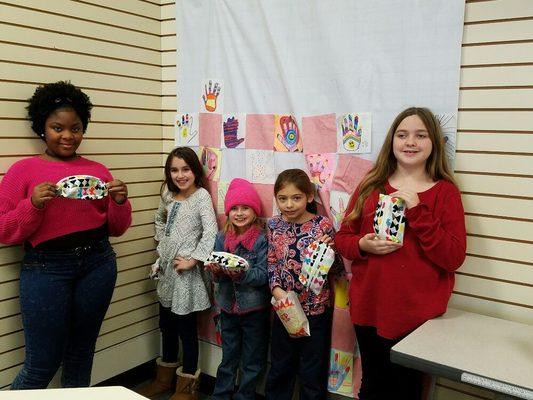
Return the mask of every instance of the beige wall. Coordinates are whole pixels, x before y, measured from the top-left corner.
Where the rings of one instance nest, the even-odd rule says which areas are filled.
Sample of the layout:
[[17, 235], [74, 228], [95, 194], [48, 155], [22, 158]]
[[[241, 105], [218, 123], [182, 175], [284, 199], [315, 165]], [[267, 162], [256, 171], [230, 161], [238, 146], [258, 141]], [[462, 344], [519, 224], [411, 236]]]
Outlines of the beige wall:
[[[115, 240], [120, 266], [119, 282], [99, 343], [98, 362], [113, 360], [113, 366], [94, 370], [99, 380], [153, 356], [157, 351], [156, 309], [152, 285], [144, 279], [147, 265], [153, 260], [152, 222], [164, 155], [173, 145], [173, 120], [176, 109], [176, 46], [174, 1], [131, 0], [119, 2], [108, 0], [56, 0], [47, 3], [28, 0], [12, 0], [0, 6], [1, 51], [4, 56], [0, 64], [0, 177], [17, 158], [39, 152], [41, 144], [29, 131], [23, 108], [36, 83], [68, 78], [86, 90], [96, 105], [93, 120], [82, 149], [84, 154], [108, 165], [114, 174], [128, 182], [135, 211], [133, 228], [123, 237]], [[468, 234], [468, 258], [458, 274], [451, 306], [533, 325], [533, 210], [531, 201], [533, 196], [533, 2], [529, 0], [467, 1], [463, 41], [456, 176], [463, 194]], [[19, 249], [3, 245], [0, 249], [0, 321], [0, 387], [7, 385], [24, 358], [17, 297]], [[436, 387], [437, 399], [493, 399], [492, 393], [440, 379]], [[205, 349], [203, 353], [215, 361], [219, 356], [215, 349]], [[112, 358], [120, 352], [122, 359]]]
[[[161, 1], [132, 0], [124, 1], [102, 0], [56, 0], [50, 1], [8, 0], [0, 4], [0, 139], [0, 180], [12, 163], [22, 157], [42, 152], [43, 144], [31, 131], [25, 117], [26, 101], [38, 83], [60, 80], [71, 80], [88, 94], [94, 104], [93, 118], [79, 152], [108, 166], [114, 176], [127, 182], [134, 211], [132, 226], [123, 237], [112, 239], [118, 258], [119, 273], [116, 289], [97, 344], [93, 382], [100, 381], [154, 357], [158, 353], [157, 308], [153, 284], [146, 279], [147, 267], [154, 261], [153, 216], [158, 204], [158, 194], [162, 173], [162, 124], [162, 96], [161, 45], [168, 39], [161, 36]], [[21, 251], [18, 246], [0, 246], [0, 388], [9, 385], [24, 359], [23, 336], [18, 305], [18, 279]]]
[[[467, 259], [457, 274], [457, 280], [450, 306], [533, 325], [533, 202], [533, 77], [533, 2], [529, 0], [494, 0], [490, 1], [467, 1], [466, 6], [461, 69], [456, 175], [463, 196], [468, 236]], [[437, 399], [494, 399], [494, 393], [439, 379], [436, 388]]]

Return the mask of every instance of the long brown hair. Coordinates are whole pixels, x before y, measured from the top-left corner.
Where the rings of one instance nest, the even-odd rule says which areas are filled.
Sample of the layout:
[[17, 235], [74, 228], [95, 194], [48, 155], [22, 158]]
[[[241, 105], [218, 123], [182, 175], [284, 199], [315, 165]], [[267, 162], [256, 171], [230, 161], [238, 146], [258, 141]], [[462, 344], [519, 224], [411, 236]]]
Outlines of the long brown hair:
[[313, 197], [313, 201], [306, 204], [306, 210], [313, 214], [317, 214], [317, 204], [315, 199], [314, 201], [315, 188], [314, 184], [310, 180], [309, 176], [301, 169], [287, 169], [279, 174], [274, 185], [274, 196], [288, 184], [293, 184], [297, 189], [306, 194], [307, 198]]
[[357, 218], [361, 215], [364, 203], [371, 193], [378, 188], [383, 191], [388, 178], [394, 173], [397, 167], [397, 161], [393, 152], [393, 140], [395, 132], [402, 121], [409, 116], [416, 115], [421, 119], [425, 126], [432, 144], [432, 150], [430, 155], [426, 161], [425, 167], [428, 174], [433, 181], [442, 180], [446, 180], [454, 184], [455, 182], [446, 161], [444, 150], [444, 138], [442, 133], [440, 124], [434, 115], [428, 108], [418, 107], [410, 107], [401, 112], [394, 120], [387, 134], [375, 164], [358, 186], [358, 190], [356, 190], [352, 196], [358, 196], [351, 213], [345, 217], [345, 221], [350, 221]]
[[172, 162], [175, 157], [182, 159], [191, 169], [195, 177], [195, 185], [198, 187], [207, 188], [207, 180], [202, 166], [196, 153], [191, 148], [185, 147], [178, 147], [170, 152], [166, 160], [164, 169], [165, 179], [161, 187], [160, 194], [162, 195], [166, 187], [170, 192], [179, 193], [180, 189], [176, 186], [171, 177], [170, 171]]

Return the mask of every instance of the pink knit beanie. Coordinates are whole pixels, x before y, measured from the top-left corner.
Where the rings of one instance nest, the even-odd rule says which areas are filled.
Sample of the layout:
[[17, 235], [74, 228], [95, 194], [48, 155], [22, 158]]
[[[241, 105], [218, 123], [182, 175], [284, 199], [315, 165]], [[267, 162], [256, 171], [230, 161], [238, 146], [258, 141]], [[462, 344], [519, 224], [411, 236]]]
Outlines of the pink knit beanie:
[[261, 212], [261, 204], [259, 196], [250, 182], [244, 179], [239, 178], [235, 178], [230, 183], [225, 199], [225, 214], [228, 215], [232, 207], [240, 205], [244, 205], [253, 209], [257, 216], [260, 216]]

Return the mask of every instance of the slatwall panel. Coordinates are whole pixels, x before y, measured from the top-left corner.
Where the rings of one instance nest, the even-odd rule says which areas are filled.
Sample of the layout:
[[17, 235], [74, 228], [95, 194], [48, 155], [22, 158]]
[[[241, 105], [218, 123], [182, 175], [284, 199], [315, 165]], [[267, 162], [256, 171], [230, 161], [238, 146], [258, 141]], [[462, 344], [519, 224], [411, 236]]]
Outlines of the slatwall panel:
[[[127, 182], [134, 212], [132, 226], [123, 237], [111, 239], [118, 256], [119, 273], [114, 295], [97, 343], [93, 383], [106, 379], [155, 357], [159, 350], [159, 337], [157, 327], [157, 305], [153, 284], [146, 279], [148, 267], [155, 259], [153, 217], [159, 201], [158, 194], [162, 176], [162, 99], [161, 43], [166, 39], [161, 36], [161, 6], [159, 0], [131, 0], [118, 2], [111, 0], [57, 0], [51, 1], [7, 0], [0, 3], [1, 56], [0, 65], [0, 180], [12, 163], [21, 158], [43, 152], [43, 143], [31, 132], [25, 113], [26, 99], [31, 96], [37, 84], [60, 80], [70, 80], [89, 95], [94, 105], [92, 121], [80, 150], [83, 155], [105, 164], [115, 176]], [[24, 359], [24, 343], [18, 304], [18, 286], [19, 264], [22, 252], [18, 246], [0, 245], [0, 389], [9, 385]]]
[[161, 48], [162, 62], [162, 102], [163, 114], [162, 118], [163, 130], [163, 152], [168, 153], [174, 146], [174, 120], [176, 112], [184, 112], [184, 110], [177, 110], [176, 98], [177, 86], [176, 78], [177, 60], [176, 51], [177, 47], [176, 36], [176, 23], [175, 19], [176, 13], [175, 5], [173, 1], [163, 0], [161, 8], [161, 26], [162, 44]]
[[[467, 1], [462, 51], [457, 150], [456, 177], [460, 186], [465, 209], [468, 238], [467, 259], [457, 274], [457, 281], [450, 305], [457, 308], [533, 325], [533, 212], [531, 208], [533, 191], [533, 2], [526, 0]], [[437, 399], [494, 399], [495, 394], [445, 380], [439, 378], [435, 391]]]
[[[456, 168], [456, 178], [459, 183], [465, 208], [468, 234], [468, 255], [465, 263], [458, 273], [456, 287], [450, 303], [454, 307], [521, 322], [533, 323], [533, 249], [531, 245], [533, 208], [529, 207], [533, 198], [533, 129], [533, 15], [533, 2], [529, 0], [466, 0], [462, 56]], [[175, 8], [172, 1], [162, 3], [161, 34], [169, 36], [162, 46], [163, 84], [163, 147], [166, 152], [173, 146], [173, 122], [176, 92], [175, 25]], [[440, 400], [495, 399], [494, 393], [439, 378], [434, 397]]]

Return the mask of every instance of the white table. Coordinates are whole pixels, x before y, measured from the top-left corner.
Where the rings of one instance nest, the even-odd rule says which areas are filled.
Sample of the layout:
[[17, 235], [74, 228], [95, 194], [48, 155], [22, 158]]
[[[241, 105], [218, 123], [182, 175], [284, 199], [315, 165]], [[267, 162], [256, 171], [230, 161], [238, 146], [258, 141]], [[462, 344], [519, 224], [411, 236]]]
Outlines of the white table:
[[71, 388], [67, 389], [52, 389], [30, 390], [0, 391], [0, 399], [3, 400], [87, 400], [146, 400], [146, 397], [140, 395], [124, 387], [118, 386], [112, 386], [108, 387]]
[[391, 360], [396, 363], [434, 375], [482, 387], [511, 396], [524, 399], [533, 399], [533, 326], [453, 309], [449, 309], [444, 316], [428, 321], [393, 347], [391, 351]]

